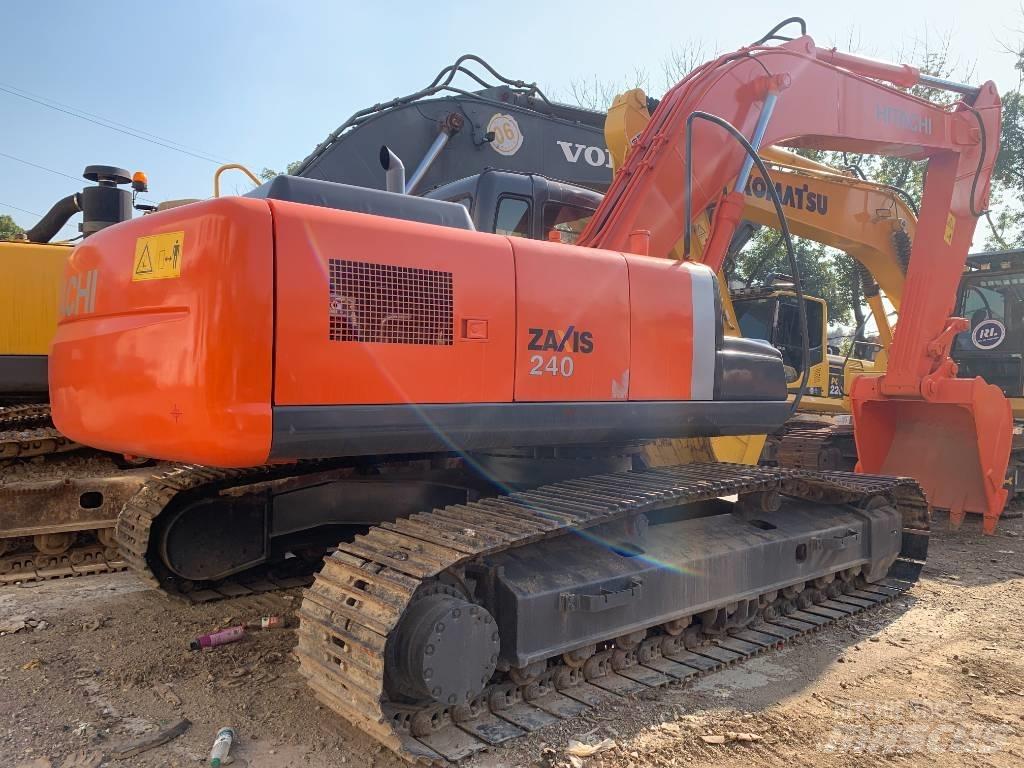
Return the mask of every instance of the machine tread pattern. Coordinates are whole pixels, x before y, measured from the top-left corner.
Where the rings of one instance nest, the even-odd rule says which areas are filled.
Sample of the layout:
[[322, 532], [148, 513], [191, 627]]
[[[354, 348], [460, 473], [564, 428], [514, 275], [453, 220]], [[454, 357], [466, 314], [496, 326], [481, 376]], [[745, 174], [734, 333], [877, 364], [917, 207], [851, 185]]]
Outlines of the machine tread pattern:
[[[58, 555], [45, 555], [26, 546], [24, 551], [17, 553], [0, 555], [0, 586], [80, 576], [101, 574], [126, 570], [128, 566], [114, 547], [105, 546], [101, 543], [85, 543], [72, 547]], [[90, 531], [82, 533], [95, 533]]]

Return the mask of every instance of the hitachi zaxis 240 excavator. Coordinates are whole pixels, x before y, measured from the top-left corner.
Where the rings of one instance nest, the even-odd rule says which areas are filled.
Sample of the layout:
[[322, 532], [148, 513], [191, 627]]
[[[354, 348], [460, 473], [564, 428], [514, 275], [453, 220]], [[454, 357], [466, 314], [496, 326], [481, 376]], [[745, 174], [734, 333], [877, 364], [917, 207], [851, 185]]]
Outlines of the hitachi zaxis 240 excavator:
[[[49, 416], [45, 361], [60, 312], [79, 291], [89, 291], [89, 284], [61, 286], [63, 267], [73, 244], [50, 242], [61, 225], [80, 212], [84, 238], [132, 216], [133, 195], [121, 187], [132, 183], [132, 193], [145, 191], [145, 178], [110, 166], [90, 166], [84, 176], [94, 184], [59, 201], [23, 239], [0, 242], [0, 286], [10, 318], [0, 337], [0, 559], [0, 584], [95, 573], [124, 567], [112, 534], [119, 510], [155, 470], [157, 464], [125, 459], [75, 443], [55, 429]], [[303, 163], [302, 175], [373, 187], [384, 186], [385, 172], [376, 162], [367, 162], [366, 152], [375, 155], [383, 141], [409, 159], [421, 157], [402, 189], [464, 204], [476, 229], [544, 240], [553, 231], [570, 243], [599, 204], [612, 175], [601, 137], [602, 114], [550, 102], [537, 87], [501, 76], [481, 60], [467, 54], [441, 72], [429, 88], [355, 115], [337, 130]], [[485, 87], [469, 93], [450, 84], [454, 74], [466, 75]], [[227, 165], [214, 175], [214, 197], [219, 196], [218, 180]], [[643, 451], [660, 455], [659, 447], [652, 444]]]
[[[250, 195], [195, 203], [108, 228], [76, 247], [66, 270], [69, 282], [91, 275], [96, 290], [67, 307], [52, 348], [50, 387], [56, 425], [72, 438], [107, 450], [187, 462], [147, 483], [121, 513], [116, 534], [128, 560], [154, 586], [178, 593], [238, 582], [267, 563], [332, 539], [337, 545], [302, 602], [298, 656], [318, 699], [410, 760], [455, 759], [599, 703], [599, 696], [684, 678], [871, 605], [900, 588], [885, 575], [914, 579], [924, 553], [928, 516], [904, 497], [917, 494], [914, 482], [874, 476], [714, 464], [631, 470], [636, 443], [650, 438], [762, 433], [780, 426], [790, 413], [781, 355], [764, 342], [724, 337], [715, 276], [743, 207], [742, 193], [762, 143], [868, 150], [930, 160], [916, 248], [927, 251], [928, 269], [910, 269], [903, 305], [922, 303], [930, 282], [957, 283], [998, 145], [999, 99], [991, 82], [949, 111], [885, 84], [907, 85], [917, 72], [827, 50], [805, 35], [774, 47], [759, 43], [700, 66], [667, 95], [576, 246], [474, 231], [463, 205], [309, 179], [279, 177]], [[962, 450], [921, 432], [951, 408], [968, 414], [959, 431], [973, 436], [977, 420], [1008, 433], [1009, 409], [997, 388], [953, 376], [944, 329], [960, 327], [940, 307], [897, 338], [885, 378], [856, 380], [854, 419], [882, 427], [860, 452], [866, 464], [927, 437], [939, 453]], [[717, 201], [704, 265], [665, 259], [698, 212]]]

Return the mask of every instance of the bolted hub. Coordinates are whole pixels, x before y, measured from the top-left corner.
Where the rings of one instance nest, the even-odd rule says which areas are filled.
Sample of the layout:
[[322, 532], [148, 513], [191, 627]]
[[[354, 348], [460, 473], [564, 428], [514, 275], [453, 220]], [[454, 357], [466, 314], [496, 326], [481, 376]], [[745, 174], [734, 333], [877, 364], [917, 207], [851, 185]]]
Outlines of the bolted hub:
[[416, 601], [403, 619], [395, 639], [394, 658], [397, 669], [390, 670], [392, 681], [400, 693], [418, 700], [427, 699], [446, 705], [460, 705], [468, 703], [483, 689], [493, 673], [497, 662], [500, 645], [498, 628], [491, 614], [484, 608], [448, 594], [433, 594]]

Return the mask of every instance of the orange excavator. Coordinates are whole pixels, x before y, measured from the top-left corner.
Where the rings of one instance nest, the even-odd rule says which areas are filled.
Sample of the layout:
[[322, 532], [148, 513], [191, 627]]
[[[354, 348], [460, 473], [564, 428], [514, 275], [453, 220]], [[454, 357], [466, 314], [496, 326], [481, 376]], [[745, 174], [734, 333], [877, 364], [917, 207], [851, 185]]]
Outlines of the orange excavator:
[[[636, 460], [642, 441], [653, 438], [763, 433], [782, 425], [791, 412], [782, 357], [765, 342], [724, 336], [716, 273], [743, 206], [742, 191], [753, 166], [768, 179], [756, 149], [771, 143], [907, 154], [931, 160], [917, 243], [929, 248], [930, 271], [911, 274], [903, 306], [914, 299], [914, 280], [958, 278], [998, 145], [999, 99], [990, 82], [949, 113], [896, 89], [917, 74], [818, 47], [807, 35], [770, 47], [769, 37], [700, 67], [669, 93], [577, 246], [475, 231], [462, 205], [310, 179], [279, 177], [246, 196], [194, 203], [107, 228], [75, 248], [65, 279], [97, 290], [67, 304], [52, 348], [50, 386], [55, 424], [72, 438], [103, 449], [185, 462], [149, 481], [120, 513], [116, 533], [127, 562], [154, 587], [194, 600], [267, 588], [261, 568], [334, 544], [302, 602], [297, 654], [312, 691], [324, 704], [411, 761], [455, 760], [623, 695], [713, 670], [890, 599], [916, 579], [927, 551], [928, 519], [915, 482], [888, 477], [707, 463], [651, 468]], [[947, 364], [931, 389], [861, 392], [859, 420], [885, 417], [901, 432], [906, 410], [960, 408], [979, 418]], [[692, 215], [715, 204], [707, 265], [662, 259], [689, 230]], [[931, 360], [931, 344], [950, 321], [939, 317], [901, 343]], [[987, 390], [966, 388], [990, 405]]]

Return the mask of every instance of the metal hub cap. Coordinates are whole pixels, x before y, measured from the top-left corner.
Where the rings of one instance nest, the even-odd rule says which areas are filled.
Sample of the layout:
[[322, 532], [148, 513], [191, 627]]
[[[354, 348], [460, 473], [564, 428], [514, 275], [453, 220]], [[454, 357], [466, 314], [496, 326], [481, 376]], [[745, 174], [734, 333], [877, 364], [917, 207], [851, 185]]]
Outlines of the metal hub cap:
[[468, 703], [484, 688], [494, 671], [500, 647], [500, 638], [495, 621], [487, 609], [447, 594], [428, 595], [412, 605], [401, 626], [396, 655], [400, 669], [395, 670], [397, 679], [417, 698], [426, 698], [442, 704], [454, 705]]

